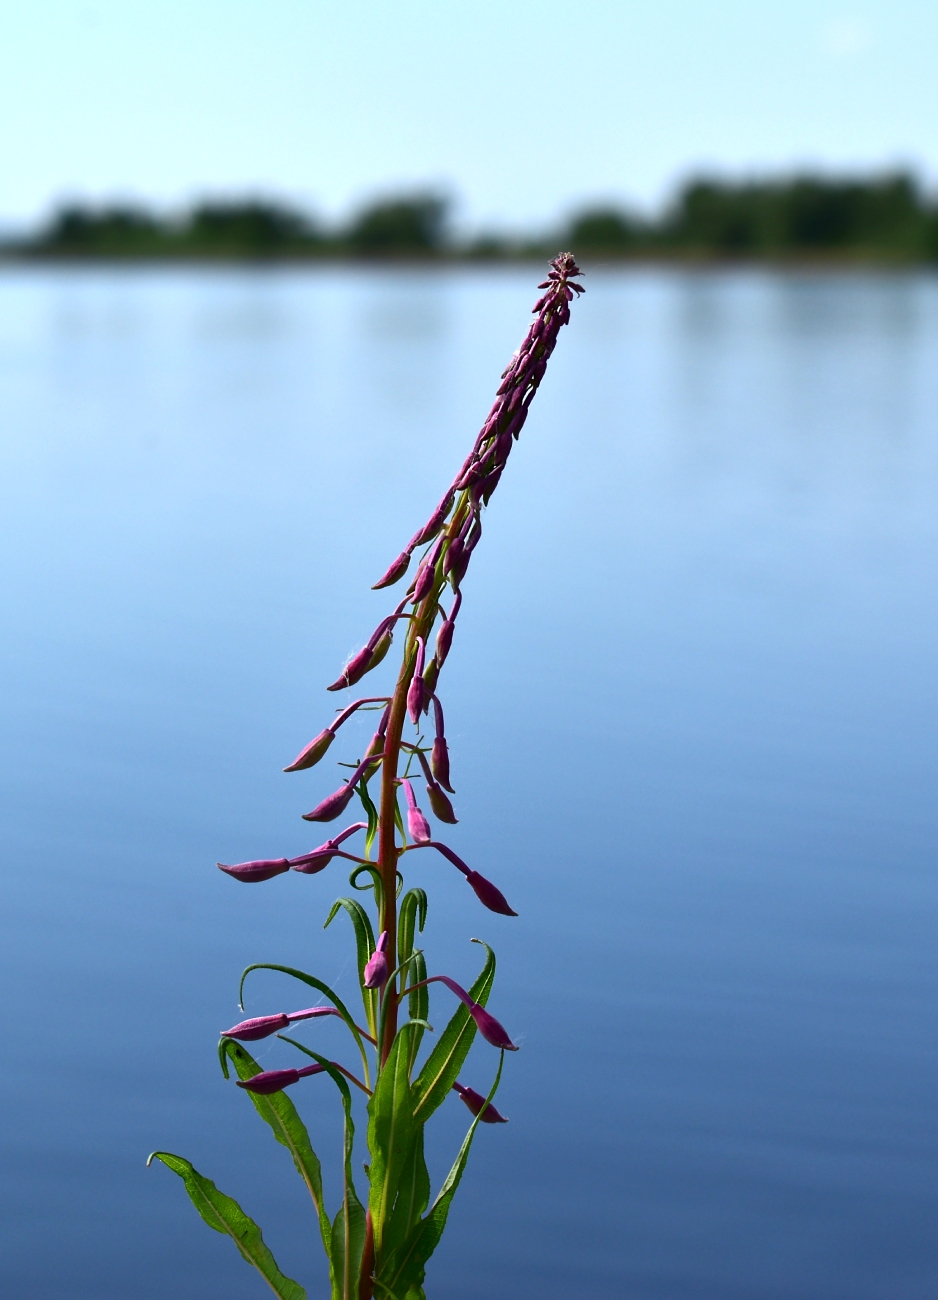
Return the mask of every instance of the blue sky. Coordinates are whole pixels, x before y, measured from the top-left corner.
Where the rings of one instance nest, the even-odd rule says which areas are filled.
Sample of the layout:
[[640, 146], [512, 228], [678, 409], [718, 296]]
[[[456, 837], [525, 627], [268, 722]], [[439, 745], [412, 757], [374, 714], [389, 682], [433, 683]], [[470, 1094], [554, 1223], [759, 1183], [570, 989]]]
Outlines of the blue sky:
[[898, 0], [854, 6], [833, 3], [645, 0], [213, 0], [4, 0], [0, 16], [0, 222], [30, 222], [63, 197], [138, 198], [173, 207], [202, 194], [278, 193], [335, 217], [374, 193], [426, 183], [446, 188], [460, 199], [459, 216], [471, 228], [545, 225], [585, 198], [616, 198], [651, 207], [663, 201], [682, 175], [704, 167], [736, 174], [817, 166], [835, 170], [912, 165], [932, 184], [938, 179], [938, 4]]

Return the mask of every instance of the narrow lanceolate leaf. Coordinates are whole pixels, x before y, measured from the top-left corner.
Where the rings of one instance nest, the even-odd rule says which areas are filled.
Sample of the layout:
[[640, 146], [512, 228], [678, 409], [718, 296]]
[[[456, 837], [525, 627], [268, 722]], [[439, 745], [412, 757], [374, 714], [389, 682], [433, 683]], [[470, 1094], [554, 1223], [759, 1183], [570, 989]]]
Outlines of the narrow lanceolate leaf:
[[377, 810], [368, 792], [366, 783], [362, 781], [358, 785], [357, 790], [361, 802], [365, 811], [368, 823], [365, 846], [365, 856], [369, 857], [379, 830], [379, 818]]
[[[270, 1127], [276, 1139], [290, 1151], [296, 1167], [310, 1194], [318, 1217], [325, 1250], [328, 1256], [330, 1250], [331, 1228], [324, 1205], [320, 1162], [312, 1148], [307, 1129], [286, 1092], [280, 1091], [268, 1095], [248, 1093], [259, 1115]], [[246, 1080], [261, 1072], [261, 1068], [241, 1044], [233, 1040], [223, 1038], [218, 1048], [224, 1074], [228, 1077], [227, 1061], [231, 1059], [240, 1080]]]
[[408, 1076], [408, 1036], [414, 1029], [405, 1024], [399, 1030], [368, 1105], [369, 1120], [368, 1145], [371, 1158], [369, 1204], [374, 1235], [376, 1261], [380, 1259], [386, 1247], [385, 1237], [391, 1215], [403, 1183], [413, 1176], [414, 1146], [422, 1127], [413, 1120], [414, 1101]]
[[361, 1056], [366, 1084], [369, 1083], [369, 1065], [363, 1042], [357, 1026], [346, 1006], [330, 987], [315, 977], [297, 969], [270, 963], [256, 963], [246, 968], [242, 974], [239, 989], [239, 1005], [243, 1006], [243, 990], [246, 976], [254, 970], [265, 969], [284, 973], [303, 982], [319, 991], [329, 998], [352, 1033]]
[[[415, 1118], [424, 1124], [429, 1117], [447, 1097], [462, 1068], [476, 1033], [476, 1026], [467, 1008], [461, 1003], [435, 1045], [413, 1085]], [[469, 991], [470, 997], [481, 1006], [485, 1006], [493, 983], [495, 971], [495, 955], [487, 945], [483, 944], [486, 950], [486, 960], [482, 971]]]
[[[426, 1264], [439, 1242], [444, 1231], [450, 1206], [465, 1168], [474, 1136], [480, 1122], [478, 1115], [470, 1127], [454, 1163], [429, 1213], [413, 1228], [406, 1241], [389, 1253], [380, 1268], [380, 1279], [388, 1294], [408, 1296], [421, 1288]], [[492, 1102], [500, 1081], [505, 1056], [502, 1052], [495, 1080], [486, 1100], [486, 1105]]]
[[[415, 888], [408, 891], [400, 901], [398, 924], [398, 961], [403, 963], [414, 954], [415, 932], [424, 929], [427, 912], [427, 895], [423, 889]], [[427, 1021], [429, 1013], [429, 990], [425, 986], [408, 996], [409, 1019]], [[415, 955], [408, 970], [407, 984], [419, 983], [426, 978], [426, 965], [422, 955]], [[408, 1074], [412, 1072], [424, 1031], [422, 1027], [417, 1027], [412, 1031], [410, 1040]]]
[[153, 1152], [149, 1158], [148, 1165], [155, 1157], [184, 1180], [187, 1192], [202, 1218], [212, 1228], [231, 1237], [243, 1258], [257, 1268], [277, 1296], [284, 1300], [306, 1300], [306, 1291], [302, 1286], [282, 1274], [263, 1238], [259, 1227], [241, 1208], [236, 1201], [219, 1191], [212, 1181], [198, 1173], [187, 1159], [165, 1152]]
[[366, 911], [358, 901], [343, 897], [335, 902], [326, 920], [324, 928], [328, 927], [340, 908], [344, 907], [352, 922], [355, 934], [359, 975], [359, 980], [362, 987], [362, 998], [369, 1029], [373, 1037], [376, 1033], [378, 997], [377, 991], [364, 988], [365, 968], [375, 949], [375, 939], [370, 919]]

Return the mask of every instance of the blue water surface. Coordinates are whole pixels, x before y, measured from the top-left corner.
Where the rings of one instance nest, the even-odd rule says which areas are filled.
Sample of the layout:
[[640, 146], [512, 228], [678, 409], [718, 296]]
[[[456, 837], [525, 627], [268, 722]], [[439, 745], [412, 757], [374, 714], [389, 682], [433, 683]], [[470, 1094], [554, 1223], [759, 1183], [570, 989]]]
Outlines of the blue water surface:
[[[430, 891], [427, 962], [468, 984], [481, 963], [475, 936], [496, 947], [500, 967], [490, 1006], [523, 1048], [508, 1059], [498, 1104], [511, 1123], [482, 1129], [427, 1283], [429, 1300], [931, 1300], [938, 1289], [936, 734], [938, 727], [938, 279], [928, 275], [594, 270], [487, 515], [443, 683], [459, 821], [446, 840], [506, 892], [520, 918], [488, 914], [442, 857], [417, 854], [408, 879]], [[351, 933], [344, 916], [321, 928], [346, 879], [340, 869], [245, 888], [212, 864], [303, 852], [323, 838], [298, 817], [330, 790], [367, 740], [369, 720], [349, 724], [325, 764], [304, 774], [279, 771], [333, 713], [324, 688], [397, 597], [369, 587], [427, 515], [468, 449], [536, 297], [537, 271], [23, 269], [0, 272], [0, 481], [3, 768], [0, 1293], [40, 1300], [245, 1300], [268, 1293], [226, 1240], [201, 1224], [173, 1173], [143, 1162], [154, 1147], [182, 1153], [257, 1219], [282, 1268], [319, 1300], [329, 1289], [309, 1200], [290, 1160], [216, 1062], [217, 1032], [237, 1019], [237, 976], [253, 960], [300, 965], [355, 996]], [[336, 1196], [341, 1110], [329, 1081], [309, 1078], [293, 1089]], [[440, 1184], [469, 1119], [454, 1096], [432, 1125], [430, 1169]], [[311, 991], [263, 973], [247, 989], [248, 1014], [307, 1006]], [[498, 1055], [480, 1042], [462, 1079], [485, 1091]], [[315, 1025], [305, 1041], [346, 1054], [339, 1026]], [[293, 1064], [291, 1049], [273, 1039], [257, 1046], [264, 1065]], [[454, 1004], [435, 991], [431, 1020], [440, 1029]]]

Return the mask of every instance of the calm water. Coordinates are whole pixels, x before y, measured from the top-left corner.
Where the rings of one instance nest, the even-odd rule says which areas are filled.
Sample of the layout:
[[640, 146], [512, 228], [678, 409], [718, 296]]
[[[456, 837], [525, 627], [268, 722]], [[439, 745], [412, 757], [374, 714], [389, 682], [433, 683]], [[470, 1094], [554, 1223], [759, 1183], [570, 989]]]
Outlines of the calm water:
[[[938, 280], [925, 276], [595, 273], [567, 331], [487, 520], [444, 684], [460, 820], [448, 841], [505, 889], [520, 919], [488, 915], [441, 859], [413, 872], [430, 891], [429, 964], [471, 980], [481, 935], [500, 953], [493, 1008], [524, 1048], [508, 1062], [499, 1104], [512, 1123], [482, 1132], [427, 1284], [433, 1300], [932, 1300], [938, 1288], [936, 756], [938, 601]], [[213, 862], [301, 852], [317, 840], [298, 816], [335, 784], [335, 768], [285, 777], [280, 771], [335, 705], [321, 690], [391, 602], [368, 588], [435, 502], [488, 408], [497, 377], [525, 327], [536, 273], [6, 271], [0, 275], [0, 492], [2, 496], [3, 944], [4, 1036], [0, 1292], [42, 1300], [245, 1300], [268, 1293], [226, 1240], [207, 1231], [168, 1170], [143, 1166], [152, 1147], [182, 1152], [255, 1215], [285, 1272], [327, 1295], [314, 1225], [290, 1160], [216, 1066], [216, 1031], [236, 1018], [237, 974], [251, 960], [274, 960], [314, 970], [352, 996], [348, 929], [320, 925], [344, 881], [340, 871], [246, 888], [220, 876]], [[313, 1079], [293, 1090], [321, 1155], [335, 1168], [338, 1105]], [[459, 1144], [467, 1114], [454, 1098], [438, 1115], [430, 1155], [437, 1180]], [[252, 1013], [306, 1004], [280, 977], [259, 976], [246, 1003]], [[482, 1043], [462, 1078], [484, 1088], [495, 1061]], [[278, 1044], [261, 1048], [266, 1065], [292, 1060]]]

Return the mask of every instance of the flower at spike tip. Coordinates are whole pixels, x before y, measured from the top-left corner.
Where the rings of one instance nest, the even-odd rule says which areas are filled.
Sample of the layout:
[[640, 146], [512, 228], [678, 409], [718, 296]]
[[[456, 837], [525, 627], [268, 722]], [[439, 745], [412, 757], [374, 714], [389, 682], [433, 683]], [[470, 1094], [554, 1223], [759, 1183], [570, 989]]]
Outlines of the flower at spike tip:
[[290, 1026], [292, 1022], [322, 1017], [328, 1015], [337, 1015], [341, 1014], [333, 1007], [319, 1006], [291, 1013], [282, 1013], [256, 1017], [241, 1022], [230, 1029], [222, 1032], [221, 1037], [235, 1039], [246, 1042], [260, 1040]]
[[458, 1081], [453, 1084], [453, 1089], [474, 1116], [478, 1116], [483, 1123], [504, 1123], [508, 1122], [507, 1118], [501, 1115], [491, 1102], [486, 1104], [486, 1098], [472, 1088], [463, 1086]]
[[386, 953], [388, 941], [387, 931], [383, 931], [380, 935], [374, 952], [365, 966], [363, 983], [366, 989], [380, 989], [387, 981], [389, 974], [389, 967]]
[[236, 1080], [237, 1086], [256, 1094], [269, 1095], [280, 1091], [298, 1082], [300, 1078], [314, 1075], [325, 1071], [325, 1067], [317, 1063], [300, 1069], [285, 1069], [265, 1071], [245, 1080]]
[[247, 883], [261, 882], [290, 870], [290, 863], [286, 858], [274, 860], [256, 860], [234, 865], [216, 864], [218, 868], [235, 879]]

